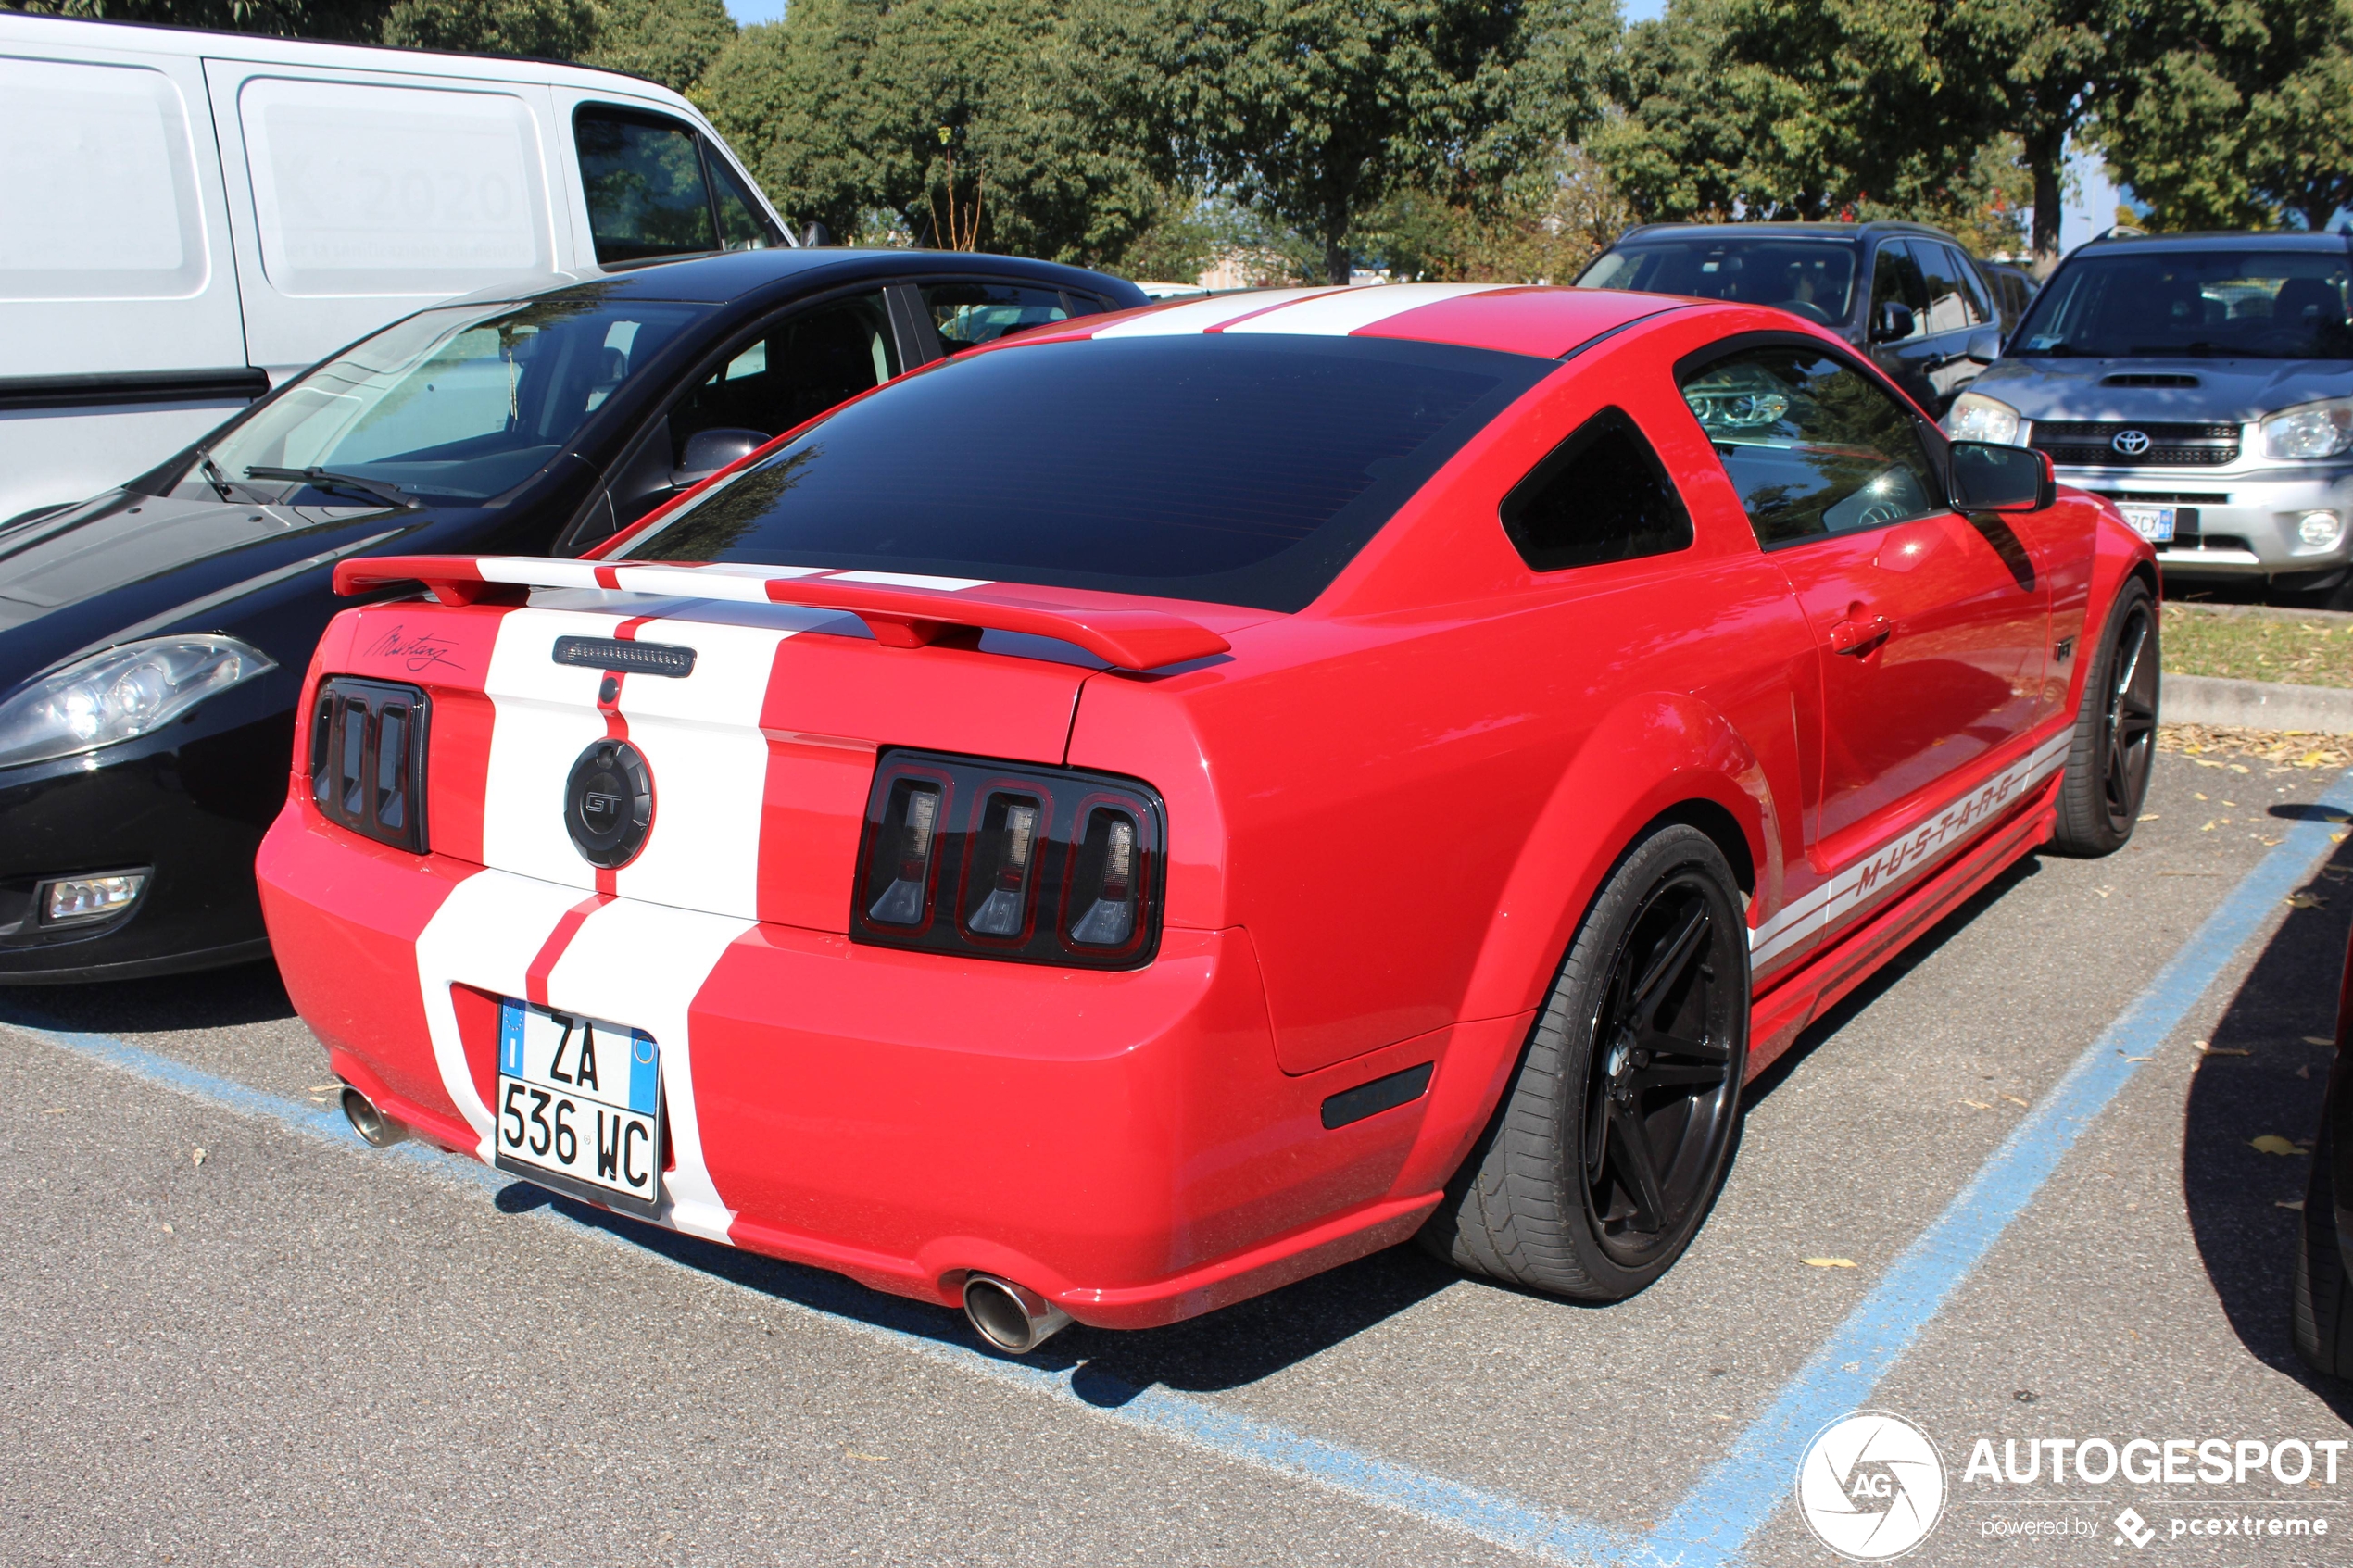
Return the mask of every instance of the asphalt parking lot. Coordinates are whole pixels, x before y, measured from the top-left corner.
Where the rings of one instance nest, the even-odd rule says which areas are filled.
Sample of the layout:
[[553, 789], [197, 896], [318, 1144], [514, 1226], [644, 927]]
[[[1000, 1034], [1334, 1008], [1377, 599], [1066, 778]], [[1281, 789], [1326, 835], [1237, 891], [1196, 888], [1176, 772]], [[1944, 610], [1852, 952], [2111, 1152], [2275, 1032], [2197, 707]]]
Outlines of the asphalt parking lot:
[[[573, 1206], [454, 1158], [366, 1149], [329, 1114], [324, 1060], [265, 968], [92, 990], [0, 990], [0, 1189], [6, 1192], [0, 1561], [20, 1562], [1375, 1563], [1832, 1562], [1788, 1502], [1796, 1442], [1857, 1405], [1900, 1413], [1934, 1438], [1951, 1477], [1942, 1523], [1910, 1562], [2343, 1562], [2353, 1522], [2353, 1458], [2326, 1479], [2051, 1486], [1963, 1477], [1978, 1441], [2347, 1438], [2353, 1390], [2312, 1380], [2287, 1346], [2285, 1286], [2308, 1157], [2259, 1151], [2250, 1140], [2312, 1135], [2353, 892], [2353, 845], [2314, 802], [2353, 796], [2332, 773], [2164, 755], [2135, 844], [2108, 861], [2029, 860], [1924, 941], [1755, 1085], [1726, 1194], [1688, 1258], [1653, 1290], [1612, 1310], [1586, 1310], [1462, 1278], [1404, 1248], [1176, 1328], [1128, 1336], [1075, 1328], [1027, 1363], [983, 1356], [959, 1318]], [[2325, 1518], [2328, 1537], [2172, 1533], [2176, 1520]], [[2134, 1548], [2111, 1523], [2128, 1505], [2158, 1534]]]

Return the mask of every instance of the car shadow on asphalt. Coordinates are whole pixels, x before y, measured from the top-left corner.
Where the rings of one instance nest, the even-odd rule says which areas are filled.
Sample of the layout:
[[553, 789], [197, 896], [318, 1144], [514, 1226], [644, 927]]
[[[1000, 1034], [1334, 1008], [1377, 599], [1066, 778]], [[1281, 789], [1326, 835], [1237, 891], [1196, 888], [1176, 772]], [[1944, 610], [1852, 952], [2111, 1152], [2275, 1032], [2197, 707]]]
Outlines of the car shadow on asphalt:
[[48, 985], [0, 986], [0, 1019], [40, 1029], [89, 1033], [116, 1036], [243, 1026], [288, 1020], [296, 1016], [273, 962], [266, 960], [223, 969], [136, 980]]
[[[2353, 1384], [2318, 1376], [2295, 1355], [2289, 1331], [2291, 1273], [2304, 1198], [2324, 1090], [2334, 1052], [2335, 1008], [2353, 912], [2353, 841], [2347, 842], [2306, 885], [2319, 902], [2292, 907], [2219, 1020], [2194, 1070], [2183, 1129], [2182, 1178], [2190, 1225], [2205, 1270], [2233, 1330], [2252, 1356], [2307, 1386], [2342, 1418], [2353, 1423]], [[2283, 1138], [2300, 1152], [2285, 1155], [2262, 1151], [2254, 1139]], [[2318, 809], [2277, 805], [2273, 816], [2306, 818], [2323, 815]]]

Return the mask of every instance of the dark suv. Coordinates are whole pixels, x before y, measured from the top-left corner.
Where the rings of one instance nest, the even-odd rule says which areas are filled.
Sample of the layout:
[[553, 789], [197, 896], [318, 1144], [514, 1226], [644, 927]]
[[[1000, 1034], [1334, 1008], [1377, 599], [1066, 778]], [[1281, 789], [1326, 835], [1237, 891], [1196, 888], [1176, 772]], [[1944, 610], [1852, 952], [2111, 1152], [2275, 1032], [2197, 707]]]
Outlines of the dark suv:
[[1648, 224], [1629, 231], [1584, 270], [1576, 285], [1733, 300], [1775, 307], [1842, 333], [1933, 415], [1941, 416], [1955, 395], [1995, 359], [2019, 309], [1958, 241], [1925, 224], [1877, 221], [1861, 223]]

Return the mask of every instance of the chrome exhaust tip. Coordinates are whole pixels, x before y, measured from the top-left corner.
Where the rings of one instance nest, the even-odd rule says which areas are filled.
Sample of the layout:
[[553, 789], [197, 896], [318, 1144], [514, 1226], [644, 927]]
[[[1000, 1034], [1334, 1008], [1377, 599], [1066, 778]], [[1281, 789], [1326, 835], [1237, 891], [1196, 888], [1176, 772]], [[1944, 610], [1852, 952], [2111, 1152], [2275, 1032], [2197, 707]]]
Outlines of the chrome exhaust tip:
[[341, 1109], [354, 1130], [370, 1146], [382, 1148], [400, 1143], [409, 1135], [408, 1127], [387, 1116], [358, 1088], [346, 1085], [340, 1093]]
[[975, 1329], [989, 1345], [1012, 1355], [1027, 1354], [1072, 1323], [1069, 1315], [1034, 1291], [1004, 1279], [975, 1273], [967, 1276], [963, 1294], [964, 1311]]

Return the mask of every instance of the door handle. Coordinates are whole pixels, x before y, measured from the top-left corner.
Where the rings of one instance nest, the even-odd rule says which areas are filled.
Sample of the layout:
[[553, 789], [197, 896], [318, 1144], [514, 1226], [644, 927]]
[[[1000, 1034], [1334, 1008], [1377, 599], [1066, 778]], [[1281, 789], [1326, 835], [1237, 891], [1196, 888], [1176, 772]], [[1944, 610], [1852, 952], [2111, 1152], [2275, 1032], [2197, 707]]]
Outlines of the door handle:
[[1829, 641], [1831, 650], [1838, 654], [1866, 654], [1887, 638], [1893, 630], [1893, 623], [1885, 615], [1872, 615], [1867, 618], [1841, 620], [1830, 629]]

